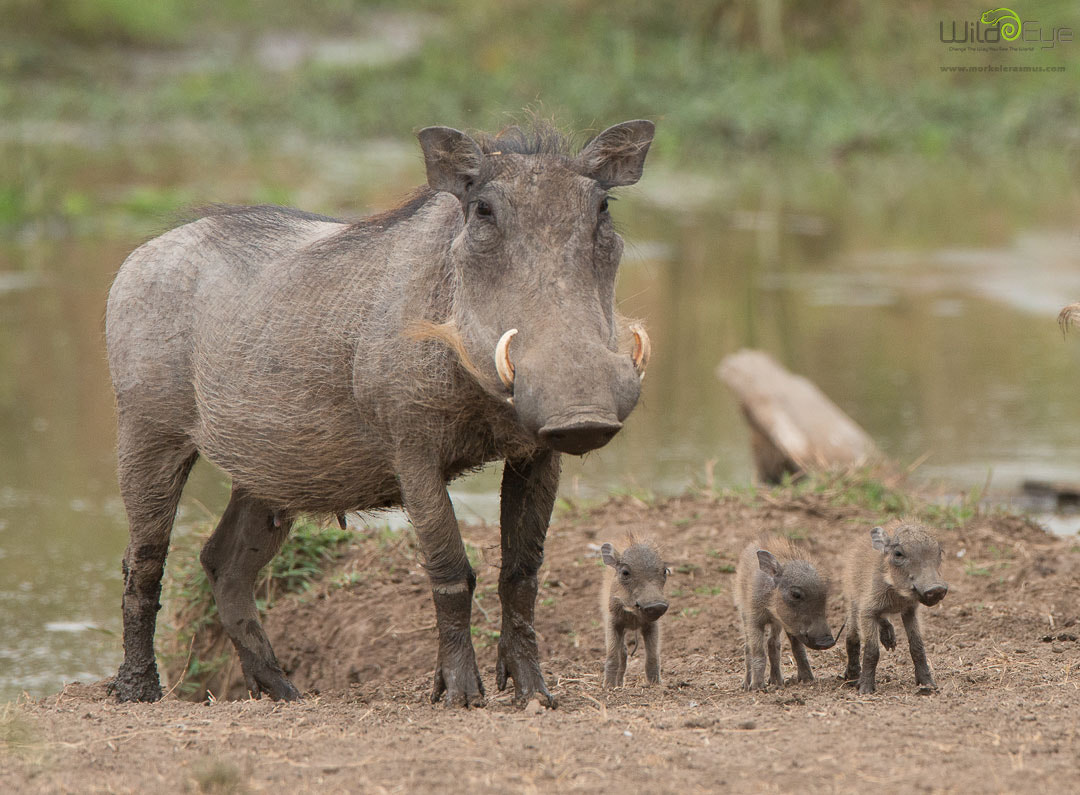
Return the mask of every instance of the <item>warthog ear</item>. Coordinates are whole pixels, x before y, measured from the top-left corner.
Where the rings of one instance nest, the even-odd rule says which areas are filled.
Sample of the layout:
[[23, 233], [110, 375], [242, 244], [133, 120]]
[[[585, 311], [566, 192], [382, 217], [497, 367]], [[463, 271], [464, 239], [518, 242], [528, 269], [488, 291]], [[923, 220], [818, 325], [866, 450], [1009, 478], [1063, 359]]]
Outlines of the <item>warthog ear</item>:
[[771, 553], [766, 550], [760, 549], [756, 553], [759, 561], [759, 568], [771, 578], [775, 583], [781, 576], [783, 568], [777, 558]]
[[577, 157], [578, 164], [584, 174], [609, 187], [635, 184], [642, 174], [645, 159], [654, 135], [655, 125], [649, 120], [635, 120], [612, 126], [592, 139]]
[[428, 184], [433, 190], [449, 192], [463, 200], [468, 189], [478, 176], [483, 153], [474, 140], [463, 132], [447, 127], [428, 127], [418, 132], [418, 139], [424, 154]]
[[891, 540], [889, 536], [885, 533], [881, 527], [874, 527], [870, 532], [871, 542], [873, 549], [884, 552]]
[[602, 559], [605, 565], [613, 567], [617, 566], [619, 562], [619, 555], [617, 551], [611, 543], [604, 543], [600, 550]]

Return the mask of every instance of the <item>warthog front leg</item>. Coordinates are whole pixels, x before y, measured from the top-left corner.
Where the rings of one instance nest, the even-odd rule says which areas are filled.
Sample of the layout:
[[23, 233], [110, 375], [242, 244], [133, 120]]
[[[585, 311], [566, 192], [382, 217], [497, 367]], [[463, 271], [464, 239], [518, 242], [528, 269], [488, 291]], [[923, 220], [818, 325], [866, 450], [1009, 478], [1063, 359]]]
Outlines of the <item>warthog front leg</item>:
[[625, 672], [627, 663], [627, 649], [625, 641], [625, 624], [609, 616], [606, 637], [607, 654], [605, 665], [603, 686], [606, 688], [621, 687], [624, 683]]
[[641, 627], [641, 633], [645, 646], [646, 658], [645, 662], [646, 680], [648, 684], [660, 684], [661, 679], [660, 674], [660, 628], [657, 622], [644, 622]]
[[744, 688], [751, 691], [766, 689], [765, 675], [766, 663], [766, 648], [765, 627], [756, 625], [752, 622], [746, 622], [746, 641], [748, 673]]
[[872, 614], [864, 613], [858, 618], [859, 633], [863, 641], [862, 660], [862, 668], [859, 678], [858, 690], [860, 694], [870, 694], [876, 691], [876, 669], [880, 655], [879, 634], [878, 636], [879, 625], [876, 618]]
[[914, 665], [917, 685], [937, 689], [937, 686], [932, 676], [927, 660], [918, 619], [917, 608], [913, 606], [902, 612], [901, 616], [908, 639], [909, 649]]
[[122, 412], [119, 427], [120, 486], [130, 525], [130, 540], [123, 559], [123, 635], [124, 659], [115, 678], [110, 682], [109, 691], [123, 701], [153, 701], [161, 698], [162, 694], [154, 651], [154, 635], [161, 588], [161, 580], [177, 505], [185, 482], [196, 457], [194, 452], [180, 441], [174, 446], [145, 447], [146, 438], [131, 427]]
[[843, 678], [847, 684], [856, 684], [860, 677], [861, 671], [860, 652], [861, 648], [858, 619], [858, 615], [853, 604], [850, 604], [846, 624], [848, 628], [845, 642], [847, 659], [847, 663]]
[[497, 657], [496, 680], [499, 689], [504, 690], [509, 678], [514, 680], [516, 703], [524, 703], [535, 697], [548, 707], [555, 707], [555, 700], [548, 691], [540, 669], [539, 654], [533, 624], [537, 587], [537, 573], [542, 563], [544, 542], [557, 491], [560, 467], [559, 454], [545, 450], [532, 459], [506, 463], [501, 488], [501, 563], [499, 593], [502, 609], [502, 625]]
[[797, 638], [789, 633], [787, 634], [791, 647], [793, 656], [796, 662], [797, 668], [797, 682], [812, 682], [814, 678], [805, 647], [803, 643]]
[[452, 707], [484, 706], [485, 699], [471, 638], [471, 608], [476, 579], [467, 557], [451, 502], [438, 468], [422, 460], [413, 459], [402, 463], [400, 479], [404, 504], [418, 537], [432, 589], [439, 640], [431, 700], [435, 704], [445, 695], [445, 705]]
[[248, 692], [256, 699], [265, 693], [275, 700], [297, 700], [301, 695], [288, 679], [278, 662], [260, 621], [253, 591], [259, 571], [277, 554], [290, 529], [291, 519], [275, 521], [275, 512], [269, 505], [245, 494], [234, 486], [230, 501], [216, 528], [204, 546], [199, 558], [211, 584], [222, 625], [232, 641], [240, 659]]
[[771, 625], [767, 647], [768, 651], [769, 673], [769, 684], [782, 687], [784, 683], [782, 674], [780, 661], [781, 627], [775, 623]]

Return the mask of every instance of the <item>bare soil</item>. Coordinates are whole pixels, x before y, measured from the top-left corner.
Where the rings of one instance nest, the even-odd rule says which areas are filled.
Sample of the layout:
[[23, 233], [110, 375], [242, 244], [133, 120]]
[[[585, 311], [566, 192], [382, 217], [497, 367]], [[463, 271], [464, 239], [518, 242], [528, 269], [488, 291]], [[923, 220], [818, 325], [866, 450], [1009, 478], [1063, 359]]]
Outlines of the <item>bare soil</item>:
[[[921, 613], [928, 653], [940, 691], [920, 694], [901, 632], [897, 651], [882, 653], [877, 694], [861, 697], [837, 679], [844, 666], [843, 644], [810, 656], [818, 680], [759, 693], [742, 692], [742, 644], [731, 599], [734, 563], [742, 546], [765, 531], [784, 533], [805, 545], [827, 571], [885, 515], [826, 494], [781, 491], [749, 496], [689, 496], [648, 504], [626, 496], [589, 511], [569, 511], [550, 529], [536, 621], [546, 676], [559, 708], [516, 707], [494, 688], [498, 530], [490, 526], [465, 526], [464, 535], [482, 554], [474, 619], [478, 662], [489, 692], [485, 710], [448, 710], [427, 700], [436, 647], [433, 608], [412, 542], [372, 536], [358, 541], [313, 590], [275, 603], [265, 621], [282, 663], [307, 698], [291, 704], [249, 700], [193, 703], [170, 697], [156, 704], [117, 704], [105, 696], [104, 683], [70, 685], [53, 697], [10, 705], [0, 713], [0, 792], [280, 792], [728, 791], [740, 792], [1080, 792], [1080, 546], [1075, 539], [1054, 538], [1020, 517], [981, 515], [957, 527], [940, 529], [950, 590], [945, 602]], [[660, 541], [673, 572], [668, 584], [672, 607], [664, 618], [663, 685], [645, 687], [641, 653], [631, 659], [625, 689], [600, 689], [603, 649], [598, 600], [602, 570], [596, 550], [604, 540], [619, 544], [627, 531], [651, 535]], [[839, 627], [844, 608], [838, 593], [832, 600], [833, 627]], [[795, 675], [785, 643], [785, 676]]]

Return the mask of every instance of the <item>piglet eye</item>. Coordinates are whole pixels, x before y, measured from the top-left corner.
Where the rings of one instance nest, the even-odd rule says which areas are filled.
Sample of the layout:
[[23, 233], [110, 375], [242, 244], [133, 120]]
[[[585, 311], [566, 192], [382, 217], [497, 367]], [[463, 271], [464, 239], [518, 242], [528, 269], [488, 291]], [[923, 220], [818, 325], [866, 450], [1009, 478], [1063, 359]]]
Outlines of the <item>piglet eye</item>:
[[802, 599], [803, 595], [801, 591], [797, 589], [793, 589], [791, 592], [792, 599], [797, 601]]
[[493, 216], [493, 212], [490, 204], [483, 200], [477, 200], [474, 204], [474, 212], [477, 217], [489, 218]]
[[620, 573], [621, 579], [629, 579], [630, 575], [630, 570], [627, 568], [623, 568]]
[[605, 197], [601, 202], [599, 206], [598, 210], [600, 214], [607, 213], [609, 209], [609, 198]]

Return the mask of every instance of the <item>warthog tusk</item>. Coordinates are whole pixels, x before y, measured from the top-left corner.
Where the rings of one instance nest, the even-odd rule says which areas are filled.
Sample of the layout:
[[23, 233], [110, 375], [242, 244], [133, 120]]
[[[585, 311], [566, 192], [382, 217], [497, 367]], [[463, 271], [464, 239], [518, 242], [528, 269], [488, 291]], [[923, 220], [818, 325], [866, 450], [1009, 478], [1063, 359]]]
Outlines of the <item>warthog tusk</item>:
[[517, 328], [506, 331], [500, 338], [496, 346], [494, 358], [498, 375], [503, 384], [509, 389], [513, 389], [515, 374], [515, 368], [509, 356], [508, 349], [510, 341], [518, 332]]
[[632, 355], [634, 366], [639, 375], [639, 379], [643, 379], [644, 377], [651, 353], [651, 342], [643, 326], [639, 324], [633, 324], [629, 327], [634, 337], [634, 347]]

